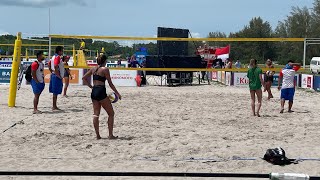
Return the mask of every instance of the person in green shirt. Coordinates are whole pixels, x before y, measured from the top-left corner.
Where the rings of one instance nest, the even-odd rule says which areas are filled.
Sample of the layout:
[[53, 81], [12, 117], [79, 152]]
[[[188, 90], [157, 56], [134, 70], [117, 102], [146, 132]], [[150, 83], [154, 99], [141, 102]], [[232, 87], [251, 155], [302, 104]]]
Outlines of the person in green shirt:
[[[257, 66], [257, 60], [255, 59], [251, 59], [250, 62], [250, 68], [248, 71], [247, 76], [249, 80], [249, 86], [251, 97], [251, 106], [254, 117], [255, 116], [261, 117], [259, 113], [261, 108], [262, 102], [262, 92], [261, 87], [266, 85], [264, 83], [264, 82], [262, 78], [262, 70], [258, 67]], [[257, 94], [258, 104], [257, 112], [255, 112], [255, 97]]]

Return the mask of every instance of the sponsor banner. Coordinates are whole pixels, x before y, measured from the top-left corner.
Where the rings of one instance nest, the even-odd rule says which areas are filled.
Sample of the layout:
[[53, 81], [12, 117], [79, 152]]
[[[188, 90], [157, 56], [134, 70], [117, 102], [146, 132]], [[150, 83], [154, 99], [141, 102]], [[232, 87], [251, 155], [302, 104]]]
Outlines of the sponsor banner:
[[0, 84], [9, 84], [10, 82], [10, 80], [11, 68], [5, 68], [1, 67], [0, 70]]
[[[4, 67], [5, 68], [12, 68], [12, 61], [0, 61], [0, 68]], [[28, 66], [31, 65], [32, 61], [22, 61], [24, 62], [20, 62], [26, 67]]]
[[225, 81], [227, 86], [231, 86], [232, 84], [232, 74], [233, 73], [229, 72], [224, 73], [226, 74], [226, 80]]
[[222, 82], [222, 72], [220, 71], [217, 72], [218, 76], [218, 82]]
[[222, 84], [226, 84], [226, 82], [225, 71], [222, 71], [221, 74], [221, 82]]
[[12, 61], [8, 62], [1, 62], [0, 60], [0, 68], [4, 67], [7, 68], [11, 68], [12, 66]]
[[[110, 67], [115, 68], [113, 67], [118, 67], [120, 66], [116, 63], [108, 63], [107, 62], [106, 67]], [[126, 68], [126, 64], [121, 64], [120, 67], [125, 68]]]
[[247, 73], [234, 73], [234, 86], [239, 86], [248, 87], [249, 83], [249, 80], [247, 76]]
[[278, 74], [274, 74], [273, 78], [273, 82], [272, 85], [274, 87], [278, 87], [279, 76], [279, 72]]
[[77, 69], [70, 69], [70, 74], [72, 77], [72, 79], [69, 78], [69, 83], [72, 84], [79, 84], [80, 78], [79, 70]]
[[49, 83], [50, 81], [50, 76], [51, 74], [49, 70], [48, 69], [44, 69], [44, 79], [45, 83]]
[[218, 72], [217, 71], [213, 71], [212, 74], [212, 80], [214, 81], [218, 81]]
[[295, 83], [296, 87], [300, 87], [300, 74], [296, 74], [295, 77]]
[[[83, 83], [82, 77], [91, 69], [80, 69], [79, 72], [80, 78], [79, 76], [80, 83], [79, 81], [80, 85], [84, 85], [84, 81]], [[91, 78], [87, 78], [87, 79], [90, 85], [91, 83], [92, 85], [93, 80], [93, 76], [89, 77]]]
[[302, 73], [301, 80], [301, 88], [312, 89], [313, 87], [313, 75], [303, 74]]
[[[72, 84], [79, 84], [80, 77], [79, 76], [79, 70], [77, 69], [70, 69], [70, 73], [72, 77], [72, 81], [69, 77], [69, 83]], [[46, 70], [45, 68], [44, 73], [45, 79], [44, 77], [45, 83], [49, 83], [50, 81], [50, 76], [51, 74], [49, 70], [47, 68]]]
[[320, 76], [314, 76], [314, 81], [313, 86], [314, 90], [318, 91], [319, 93], [320, 91]]
[[133, 87], [137, 86], [136, 78], [137, 76], [137, 71], [127, 70], [110, 70], [110, 74], [112, 81], [115, 86], [128, 86]]
[[91, 62], [93, 63], [88, 63], [86, 64], [90, 67], [94, 67], [97, 66], [97, 63]]

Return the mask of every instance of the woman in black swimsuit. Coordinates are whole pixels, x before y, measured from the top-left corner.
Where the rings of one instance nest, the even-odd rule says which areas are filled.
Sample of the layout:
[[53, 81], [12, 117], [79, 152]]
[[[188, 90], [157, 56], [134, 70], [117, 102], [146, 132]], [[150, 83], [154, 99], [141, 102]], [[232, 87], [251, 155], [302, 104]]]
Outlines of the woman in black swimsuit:
[[[273, 93], [272, 95], [271, 87], [272, 85], [275, 72], [276, 71], [268, 70], [265, 74], [265, 78], [264, 78], [266, 85], [264, 91], [265, 93], [267, 90], [268, 94], [268, 99], [269, 101], [272, 97], [273, 99]], [[266, 62], [266, 68], [271, 69], [275, 67], [272, 64], [272, 60], [270, 59], [269, 58]]]
[[[101, 55], [97, 60], [98, 66], [89, 70], [84, 76], [82, 79], [83, 79], [84, 84], [88, 85], [92, 90], [91, 97], [93, 104], [94, 115], [93, 116], [93, 123], [95, 130], [97, 139], [101, 139], [101, 137], [99, 131], [99, 118], [101, 107], [103, 107], [107, 113], [109, 117], [108, 118], [109, 139], [114, 139], [118, 138], [113, 135], [114, 115], [114, 111], [111, 102], [107, 96], [106, 91], [105, 81], [107, 80], [110, 87], [116, 94], [121, 100], [121, 96], [113, 84], [111, 80], [109, 69], [105, 67], [107, 62], [107, 58], [106, 55]], [[88, 82], [88, 78], [92, 76], [90, 75], [93, 75], [93, 86]]]
[[[70, 69], [69, 68], [65, 68], [64, 77], [63, 76], [65, 84], [63, 92], [63, 96], [66, 97], [68, 96], [66, 95], [69, 84], [69, 77], [72, 81], [72, 77], [70, 71]], [[65, 66], [69, 65], [68, 64], [68, 62], [70, 58], [70, 56], [63, 56], [62, 60], [63, 60]]]

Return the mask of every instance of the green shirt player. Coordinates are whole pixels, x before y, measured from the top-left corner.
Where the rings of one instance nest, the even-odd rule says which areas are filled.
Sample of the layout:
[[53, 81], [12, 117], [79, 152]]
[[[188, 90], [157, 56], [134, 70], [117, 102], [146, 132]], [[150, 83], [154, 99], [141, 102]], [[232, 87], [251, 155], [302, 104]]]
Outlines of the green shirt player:
[[[254, 116], [256, 116], [260, 117], [260, 114], [259, 114], [262, 102], [262, 92], [261, 87], [265, 85], [263, 80], [262, 77], [262, 70], [258, 67], [257, 66], [257, 60], [255, 59], [251, 59], [250, 62], [250, 68], [248, 71], [247, 76], [249, 80], [249, 86], [251, 97], [251, 105], [252, 111]], [[257, 113], [255, 110], [255, 97], [257, 94], [258, 104]]]

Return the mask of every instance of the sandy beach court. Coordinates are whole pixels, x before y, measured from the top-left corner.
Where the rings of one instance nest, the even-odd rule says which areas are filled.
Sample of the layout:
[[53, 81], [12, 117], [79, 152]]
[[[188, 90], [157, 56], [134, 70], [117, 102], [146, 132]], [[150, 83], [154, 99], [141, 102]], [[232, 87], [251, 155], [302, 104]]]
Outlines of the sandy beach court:
[[[267, 149], [280, 146], [285, 149], [289, 158], [320, 158], [320, 108], [319, 104], [320, 94], [297, 89], [294, 105], [295, 112], [280, 114], [279, 92], [273, 88], [273, 92], [276, 98], [267, 102], [265, 93], [260, 118], [251, 116], [250, 107], [250, 96], [247, 88], [229, 87], [215, 84], [209, 85], [186, 87], [163, 87], [153, 86], [138, 88], [118, 87], [119, 92], [123, 95], [123, 99], [114, 105], [115, 113], [115, 135], [119, 136], [119, 140], [96, 140], [92, 122], [93, 113], [90, 96], [90, 89], [83, 86], [70, 86], [69, 91], [69, 98], [58, 97], [58, 106], [65, 111], [56, 113], [51, 112], [51, 96], [48, 92], [48, 85], [40, 98], [39, 109], [45, 113], [37, 115], [32, 114], [32, 106], [33, 96], [31, 87], [25, 85], [17, 94], [16, 108], [7, 108], [8, 86], [0, 86], [0, 128], [1, 132], [0, 143], [0, 171], [134, 171], [163, 172], [193, 172], [258, 173], [283, 172], [304, 173], [314, 176], [320, 176], [320, 161], [305, 161], [298, 164], [282, 167], [272, 165], [260, 159], [256, 160], [232, 160], [233, 157], [254, 158], [262, 157]], [[100, 117], [101, 125], [100, 131], [103, 138], [107, 138], [107, 114], [103, 111]], [[203, 158], [212, 160], [200, 161], [187, 161], [188, 158]], [[14, 177], [13, 179], [48, 179], [31, 177]], [[55, 178], [49, 179], [80, 179], [75, 177]], [[16, 126], [2, 133], [5, 129], [18, 122]], [[143, 178], [147, 179], [168, 179], [166, 178]], [[103, 179], [83, 177], [82, 179]], [[113, 178], [117, 179], [136, 179], [134, 178]], [[0, 177], [0, 179], [7, 179], [10, 177]]]

